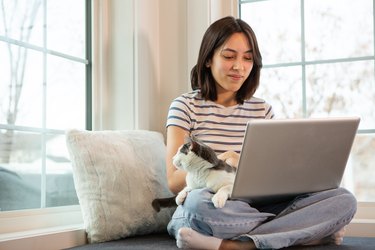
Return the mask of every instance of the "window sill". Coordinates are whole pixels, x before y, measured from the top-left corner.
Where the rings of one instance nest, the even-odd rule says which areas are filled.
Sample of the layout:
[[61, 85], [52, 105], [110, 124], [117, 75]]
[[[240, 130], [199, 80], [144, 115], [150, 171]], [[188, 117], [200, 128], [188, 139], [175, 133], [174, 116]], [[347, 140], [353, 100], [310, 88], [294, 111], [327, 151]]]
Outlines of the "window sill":
[[349, 225], [347, 227], [345, 236], [358, 237], [375, 237], [375, 220], [373, 219], [353, 219]]
[[80, 206], [76, 205], [77, 206], [71, 206], [48, 208], [13, 211], [5, 211], [0, 213], [0, 249], [31, 249], [46, 250], [67, 248], [85, 244], [86, 242], [86, 234], [84, 229], [82, 216]]
[[[41, 209], [29, 211], [24, 211], [4, 212], [0, 213], [0, 249], [13, 249], [48, 250], [68, 248], [77, 246], [87, 244], [87, 240], [85, 231], [79, 206], [70, 206], [72, 207], [53, 208]], [[359, 237], [375, 237], [375, 202], [358, 202], [358, 211], [351, 223], [347, 226], [346, 236]], [[55, 218], [52, 224], [51, 218]], [[55, 226], [51, 226], [54, 222]]]
[[22, 232], [31, 232], [34, 230], [40, 230], [46, 228], [55, 228], [79, 224], [83, 224], [83, 220], [79, 204], [74, 206], [53, 207], [51, 208], [35, 209], [0, 212], [0, 235], [7, 234]]
[[375, 202], [358, 202], [358, 207], [357, 212], [355, 216], [349, 225], [348, 225], [346, 233], [347, 236], [360, 237], [375, 237]]
[[33, 249], [44, 250], [63, 249], [83, 245], [87, 243], [85, 230], [82, 223], [77, 225], [74, 225], [42, 229], [38, 230], [34, 230], [4, 234], [0, 234], [0, 249]]
[[[68, 226], [44, 229], [45, 230], [34, 230], [23, 232], [4, 234], [0, 235], [0, 249], [17, 249], [44, 250], [63, 249], [87, 244], [86, 234], [82, 224]], [[375, 220], [371, 219], [354, 219], [348, 226], [346, 236], [357, 237], [375, 237]]]

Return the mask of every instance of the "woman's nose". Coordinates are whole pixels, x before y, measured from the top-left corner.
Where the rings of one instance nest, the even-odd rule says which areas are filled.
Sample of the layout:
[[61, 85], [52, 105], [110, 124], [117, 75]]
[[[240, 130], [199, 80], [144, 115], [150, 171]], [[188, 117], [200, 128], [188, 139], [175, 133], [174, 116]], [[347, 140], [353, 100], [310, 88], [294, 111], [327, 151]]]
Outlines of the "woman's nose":
[[235, 60], [233, 65], [233, 69], [236, 70], [243, 70], [244, 66], [243, 68], [243, 64], [242, 61], [238, 59], [239, 60]]

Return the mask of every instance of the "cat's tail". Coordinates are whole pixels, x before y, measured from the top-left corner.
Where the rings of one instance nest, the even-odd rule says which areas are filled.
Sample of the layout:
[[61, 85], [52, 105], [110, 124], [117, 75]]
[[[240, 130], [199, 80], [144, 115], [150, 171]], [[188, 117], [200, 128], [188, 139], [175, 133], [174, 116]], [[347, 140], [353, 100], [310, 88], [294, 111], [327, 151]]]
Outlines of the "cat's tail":
[[152, 201], [152, 206], [155, 211], [158, 212], [162, 209], [160, 208], [176, 207], [177, 205], [175, 200], [176, 196], [172, 196], [174, 197], [162, 198], [157, 198]]

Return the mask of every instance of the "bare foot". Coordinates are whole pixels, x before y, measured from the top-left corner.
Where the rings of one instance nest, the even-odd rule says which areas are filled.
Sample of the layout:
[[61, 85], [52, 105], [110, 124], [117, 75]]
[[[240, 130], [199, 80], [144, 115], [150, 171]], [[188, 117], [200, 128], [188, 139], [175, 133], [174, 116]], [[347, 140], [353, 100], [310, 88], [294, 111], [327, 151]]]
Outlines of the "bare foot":
[[201, 234], [194, 230], [190, 228], [180, 228], [176, 237], [176, 243], [179, 248], [199, 249], [214, 250], [249, 250], [256, 249], [255, 244], [251, 241], [243, 241], [223, 240], [212, 236], [208, 236]]
[[344, 227], [340, 229], [340, 230], [333, 234], [329, 236], [319, 240], [313, 241], [309, 243], [305, 244], [306, 245], [318, 245], [329, 244], [340, 245], [342, 244], [346, 229], [345, 227]]
[[209, 250], [209, 249], [218, 250], [221, 244], [222, 241], [223, 240], [212, 236], [208, 236], [201, 234], [194, 230], [190, 228], [184, 227], [185, 228], [180, 228], [176, 237], [176, 241], [178, 248], [200, 249], [204, 249]]
[[346, 227], [344, 227], [342, 228], [331, 236], [331, 238], [332, 238], [335, 245], [341, 245], [343, 241], [345, 235], [346, 229]]

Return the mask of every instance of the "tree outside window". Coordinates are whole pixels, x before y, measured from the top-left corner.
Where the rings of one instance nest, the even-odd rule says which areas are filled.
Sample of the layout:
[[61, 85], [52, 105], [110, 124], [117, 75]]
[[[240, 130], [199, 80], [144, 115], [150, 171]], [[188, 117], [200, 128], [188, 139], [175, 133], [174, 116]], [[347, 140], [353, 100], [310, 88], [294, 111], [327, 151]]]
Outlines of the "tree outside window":
[[262, 72], [260, 88], [256, 94], [272, 104], [278, 118], [320, 117], [337, 116], [357, 116], [361, 117], [359, 132], [356, 137], [349, 160], [342, 185], [354, 192], [359, 201], [375, 201], [375, 171], [373, 162], [375, 162], [375, 107], [373, 103], [375, 99], [374, 64], [375, 60], [374, 53], [375, 42], [374, 35], [373, 0], [365, 0], [354, 1], [346, 0], [279, 0], [249, 1], [240, 1], [240, 8], [241, 18], [248, 22], [253, 28], [257, 36], [263, 58], [264, 68]]
[[0, 0], [0, 135], [0, 211], [78, 204], [78, 200], [75, 192], [68, 154], [65, 144], [65, 128], [78, 128], [85, 129], [86, 111], [86, 68], [89, 63], [86, 57], [86, 0], [69, 0], [65, 1], [45, 0]]

